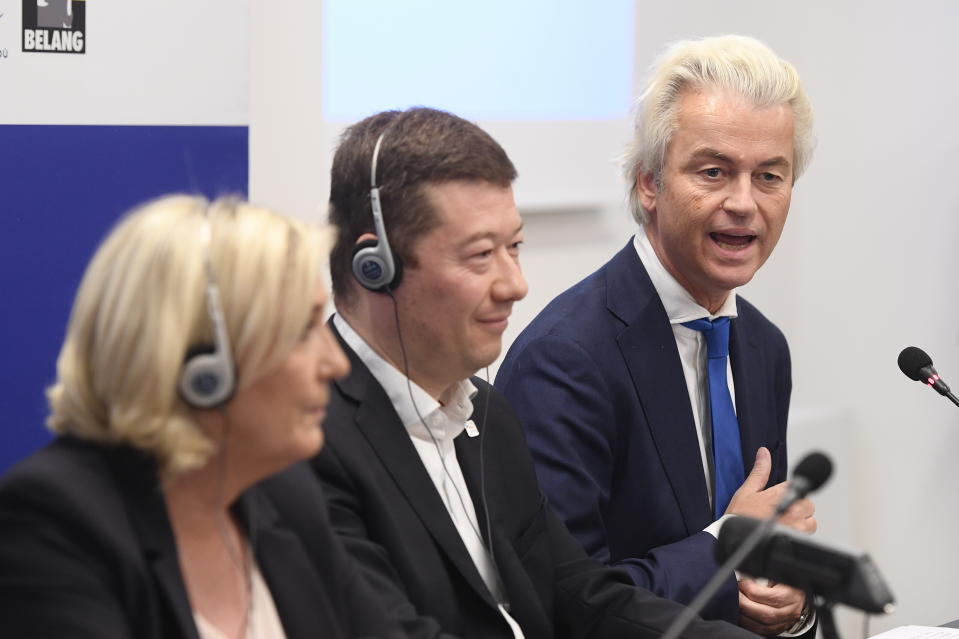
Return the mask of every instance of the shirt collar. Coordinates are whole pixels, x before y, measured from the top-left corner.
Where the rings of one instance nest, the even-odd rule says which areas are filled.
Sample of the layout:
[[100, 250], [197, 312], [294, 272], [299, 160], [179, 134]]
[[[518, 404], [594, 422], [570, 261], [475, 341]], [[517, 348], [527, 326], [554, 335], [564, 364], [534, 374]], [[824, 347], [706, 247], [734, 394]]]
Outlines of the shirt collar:
[[[473, 410], [472, 399], [478, 392], [469, 379], [462, 380], [445, 390], [438, 401], [381, 356], [354, 330], [342, 316], [336, 313], [333, 317], [334, 325], [344, 340], [368, 369], [386, 393], [398, 416], [410, 435], [428, 441], [431, 435], [441, 441], [450, 441], [461, 433]], [[424, 422], [430, 426], [428, 431], [424, 426]]]
[[651, 280], [653, 285], [663, 304], [671, 325], [703, 318], [713, 319], [724, 316], [733, 318], [737, 317], [736, 290], [731, 291], [717, 313], [713, 314], [696, 302], [689, 293], [666, 269], [655, 252], [645, 231], [645, 227], [641, 225], [634, 238], [633, 244], [637, 253]]

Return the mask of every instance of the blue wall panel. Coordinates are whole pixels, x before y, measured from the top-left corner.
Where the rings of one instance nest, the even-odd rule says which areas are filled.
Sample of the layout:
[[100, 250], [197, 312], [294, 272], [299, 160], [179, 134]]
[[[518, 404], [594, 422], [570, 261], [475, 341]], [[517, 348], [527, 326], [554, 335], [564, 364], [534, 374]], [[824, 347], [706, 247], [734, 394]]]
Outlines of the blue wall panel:
[[72, 300], [85, 266], [102, 238], [122, 213], [143, 201], [170, 192], [199, 192], [211, 197], [227, 193], [246, 194], [248, 186], [248, 127], [211, 126], [38, 126], [0, 125], [0, 322], [0, 472], [50, 438], [43, 425], [47, 411], [44, 390], [55, 378], [55, 360], [62, 342]]

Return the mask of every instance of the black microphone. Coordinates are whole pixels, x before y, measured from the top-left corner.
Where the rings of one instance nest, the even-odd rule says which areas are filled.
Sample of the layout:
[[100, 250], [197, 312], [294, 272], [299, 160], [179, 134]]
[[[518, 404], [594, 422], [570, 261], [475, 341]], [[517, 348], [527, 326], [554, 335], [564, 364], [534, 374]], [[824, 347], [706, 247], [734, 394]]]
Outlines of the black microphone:
[[942, 395], [948, 398], [959, 407], [959, 400], [952, 393], [949, 387], [940, 377], [934, 366], [930, 357], [926, 352], [916, 346], [909, 346], [901, 351], [898, 358], [898, 365], [902, 372], [909, 378], [926, 384]]
[[822, 486], [832, 473], [832, 463], [824, 453], [814, 452], [803, 458], [796, 466], [786, 494], [777, 505], [775, 512], [767, 519], [760, 522], [760, 526], [749, 534], [740, 547], [727, 557], [710, 580], [693, 600], [669, 626], [661, 639], [676, 639], [721, 587], [723, 583], [736, 569], [749, 552], [759, 543], [778, 517], [784, 513], [794, 502]]
[[786, 493], [778, 505], [773, 520], [781, 515], [794, 503], [808, 494], [817, 490], [828, 480], [832, 473], [832, 462], [826, 455], [820, 452], [812, 452], [804, 457], [797, 465], [794, 471], [792, 479], [789, 483]]
[[[765, 577], [822, 597], [831, 603], [840, 603], [870, 613], [892, 613], [894, 599], [879, 571], [868, 554], [842, 550], [812, 541], [808, 536], [777, 526], [768, 534], [764, 534], [759, 544], [750, 551], [738, 568], [753, 577]], [[765, 522], [752, 518], [736, 516], [723, 523], [716, 547], [716, 558], [721, 561], [733, 555], [754, 532], [763, 528]]]

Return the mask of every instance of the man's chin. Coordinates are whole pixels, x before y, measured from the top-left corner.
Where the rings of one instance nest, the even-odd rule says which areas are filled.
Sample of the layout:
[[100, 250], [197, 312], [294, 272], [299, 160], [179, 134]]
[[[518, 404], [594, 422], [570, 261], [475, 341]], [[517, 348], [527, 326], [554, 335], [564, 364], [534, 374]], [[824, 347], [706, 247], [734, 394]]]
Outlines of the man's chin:
[[745, 285], [752, 280], [759, 268], [758, 265], [750, 264], [752, 265], [744, 265], [733, 268], [727, 267], [721, 267], [715, 270], [712, 276], [710, 284], [714, 290], [720, 290], [728, 292]]
[[497, 344], [495, 349], [490, 349], [481, 353], [476, 353], [472, 363], [475, 368], [474, 374], [478, 374], [482, 370], [487, 368], [497, 360], [502, 351], [502, 343]]

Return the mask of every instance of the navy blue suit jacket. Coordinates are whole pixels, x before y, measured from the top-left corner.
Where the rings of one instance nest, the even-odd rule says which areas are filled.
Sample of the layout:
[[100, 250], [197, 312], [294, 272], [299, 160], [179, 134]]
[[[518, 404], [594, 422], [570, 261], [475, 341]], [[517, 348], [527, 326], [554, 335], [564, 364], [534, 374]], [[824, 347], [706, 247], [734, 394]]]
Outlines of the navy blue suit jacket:
[[[495, 381], [522, 419], [540, 480], [553, 506], [591, 556], [627, 570], [636, 583], [664, 597], [688, 604], [718, 567], [713, 557], [714, 537], [702, 530], [713, 521], [696, 432], [681, 362], [667, 314], [631, 242], [603, 267], [553, 300], [523, 332], [510, 349]], [[786, 478], [786, 426], [791, 383], [789, 352], [783, 334], [748, 302], [737, 299], [738, 318], [731, 322], [730, 351], [745, 471], [750, 472], [758, 448], [763, 445], [771, 451], [773, 464], [769, 486]], [[738, 593], [732, 577], [703, 612], [703, 617], [738, 622]]]

